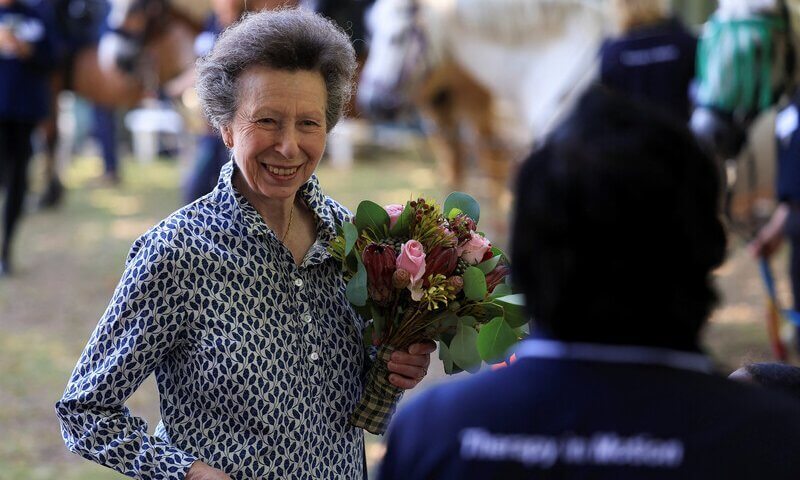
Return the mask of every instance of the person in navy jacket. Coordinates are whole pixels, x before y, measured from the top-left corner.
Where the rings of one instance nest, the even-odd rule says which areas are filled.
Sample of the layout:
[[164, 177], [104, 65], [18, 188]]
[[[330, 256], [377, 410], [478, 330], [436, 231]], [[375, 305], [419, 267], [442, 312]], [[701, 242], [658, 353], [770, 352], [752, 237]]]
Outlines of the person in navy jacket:
[[31, 134], [37, 123], [47, 115], [49, 106], [47, 82], [47, 74], [53, 60], [51, 56], [52, 48], [44, 22], [37, 12], [16, 0], [0, 0], [0, 180], [6, 195], [2, 219], [2, 237], [0, 241], [0, 277], [11, 272], [11, 249], [14, 236], [21, 214], [28, 183], [27, 172], [28, 163], [32, 153]]
[[613, 0], [612, 5], [620, 35], [604, 40], [600, 53], [600, 79], [603, 84], [625, 94], [652, 102], [676, 115], [684, 121], [688, 121], [691, 113], [690, 85], [695, 73], [697, 39], [678, 18], [670, 17], [666, 4], [663, 0]]
[[516, 346], [516, 361], [509, 367], [480, 373], [424, 391], [399, 411], [389, 431], [387, 450], [379, 478], [386, 479], [796, 479], [800, 476], [800, 404], [788, 396], [731, 381], [714, 373], [711, 362], [701, 349], [698, 336], [716, 300], [710, 272], [724, 260], [725, 234], [717, 215], [718, 181], [713, 162], [705, 156], [687, 128], [671, 115], [651, 109], [599, 86], [586, 92], [566, 121], [526, 160], [518, 176], [512, 245], [513, 279], [525, 296], [533, 335]]
[[795, 327], [795, 348], [800, 352], [800, 90], [794, 93], [791, 102], [778, 112], [775, 123], [777, 162], [775, 187], [778, 204], [771, 218], [759, 231], [749, 246], [750, 253], [757, 257], [771, 258], [783, 242], [784, 238], [788, 238], [790, 246], [789, 265], [789, 273], [794, 307], [787, 312]]

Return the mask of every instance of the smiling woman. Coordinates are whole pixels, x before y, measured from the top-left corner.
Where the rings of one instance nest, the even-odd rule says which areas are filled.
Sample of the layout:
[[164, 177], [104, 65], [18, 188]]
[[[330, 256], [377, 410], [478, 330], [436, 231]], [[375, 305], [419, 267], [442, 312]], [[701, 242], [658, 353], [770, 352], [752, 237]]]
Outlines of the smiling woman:
[[295, 213], [295, 192], [310, 179], [324, 151], [326, 138], [325, 104], [326, 96], [325, 82], [319, 73], [308, 71], [291, 72], [256, 66], [245, 71], [240, 78], [239, 108], [231, 124], [222, 126], [221, 133], [226, 145], [233, 150], [237, 168], [242, 173], [234, 178], [234, 185], [254, 206], [264, 220], [292, 252], [297, 264], [316, 238], [312, 212], [300, 204]]
[[[314, 173], [325, 147], [326, 134], [337, 122], [351, 91], [356, 59], [349, 39], [329, 21], [309, 11], [283, 10], [249, 15], [223, 33], [210, 53], [197, 62], [197, 92], [210, 124], [219, 131], [235, 159], [224, 167], [215, 190], [171, 215], [133, 243], [121, 282], [89, 342], [56, 409], [69, 450], [134, 477], [201, 480], [272, 478], [359, 478], [364, 470], [363, 432], [347, 422], [363, 391], [363, 376], [371, 361], [361, 344], [363, 321], [348, 304], [340, 266], [326, 248], [352, 214], [322, 192]], [[389, 380], [399, 388], [414, 388], [427, 370], [431, 345], [417, 344], [393, 353]], [[124, 403], [153, 371], [159, 387], [162, 420], [151, 436], [143, 420], [130, 415]]]

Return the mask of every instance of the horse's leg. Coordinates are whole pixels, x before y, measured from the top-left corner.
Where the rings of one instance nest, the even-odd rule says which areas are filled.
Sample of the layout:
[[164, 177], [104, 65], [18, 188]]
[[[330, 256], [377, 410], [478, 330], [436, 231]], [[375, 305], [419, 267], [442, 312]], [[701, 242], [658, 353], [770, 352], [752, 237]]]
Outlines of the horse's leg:
[[474, 82], [465, 79], [459, 86], [461, 90], [458, 95], [460, 111], [467, 118], [474, 129], [477, 157], [481, 172], [488, 180], [491, 198], [500, 203], [511, 200], [507, 185], [510, 167], [509, 153], [496, 131], [493, 110], [492, 97], [486, 89]]
[[431, 145], [441, 174], [448, 186], [459, 190], [463, 189], [465, 182], [465, 170], [464, 166], [465, 154], [461, 139], [459, 125], [459, 117], [455, 108], [454, 93], [451, 88], [442, 88], [429, 97], [423, 110], [423, 114], [427, 117], [428, 124], [426, 128]]

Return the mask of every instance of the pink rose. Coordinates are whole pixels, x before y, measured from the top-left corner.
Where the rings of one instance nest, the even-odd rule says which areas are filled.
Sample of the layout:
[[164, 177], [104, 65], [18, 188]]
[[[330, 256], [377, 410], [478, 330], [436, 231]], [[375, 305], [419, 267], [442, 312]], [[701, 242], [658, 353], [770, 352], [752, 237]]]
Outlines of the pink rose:
[[481, 262], [487, 252], [491, 247], [489, 240], [476, 233], [472, 232], [469, 240], [458, 246], [457, 250], [459, 257], [471, 265], [475, 265]]
[[422, 244], [416, 240], [411, 239], [402, 245], [400, 253], [397, 258], [396, 265], [397, 269], [401, 269], [407, 271], [410, 275], [410, 283], [408, 287], [412, 294], [412, 300], [419, 301], [422, 297], [422, 283], [425, 270], [425, 259], [426, 255]]
[[390, 223], [389, 228], [393, 228], [397, 222], [400, 216], [404, 209], [404, 205], [396, 204], [392, 204], [384, 206], [384, 208], [388, 214], [390, 219]]

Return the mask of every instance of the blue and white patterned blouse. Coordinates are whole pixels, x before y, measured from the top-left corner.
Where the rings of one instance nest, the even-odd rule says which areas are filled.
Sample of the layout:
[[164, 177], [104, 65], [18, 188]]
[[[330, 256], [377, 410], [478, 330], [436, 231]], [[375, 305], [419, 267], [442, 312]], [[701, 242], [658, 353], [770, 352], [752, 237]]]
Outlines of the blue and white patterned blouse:
[[[181, 479], [197, 458], [239, 479], [292, 478], [359, 478], [362, 474], [363, 431], [350, 426], [347, 419], [360, 397], [364, 370], [368, 361], [361, 342], [363, 325], [346, 300], [339, 266], [326, 250], [335, 233], [335, 226], [348, 219], [349, 211], [323, 194], [314, 176], [298, 192], [317, 217], [317, 239], [299, 266], [252, 206], [232, 186], [233, 163], [226, 164], [214, 192], [175, 212], [133, 243], [122, 278], [107, 309], [87, 345], [56, 408], [66, 444], [71, 451], [133, 477], [145, 479]], [[143, 419], [131, 416], [123, 403], [153, 371], [158, 385], [162, 420], [151, 436]]]

